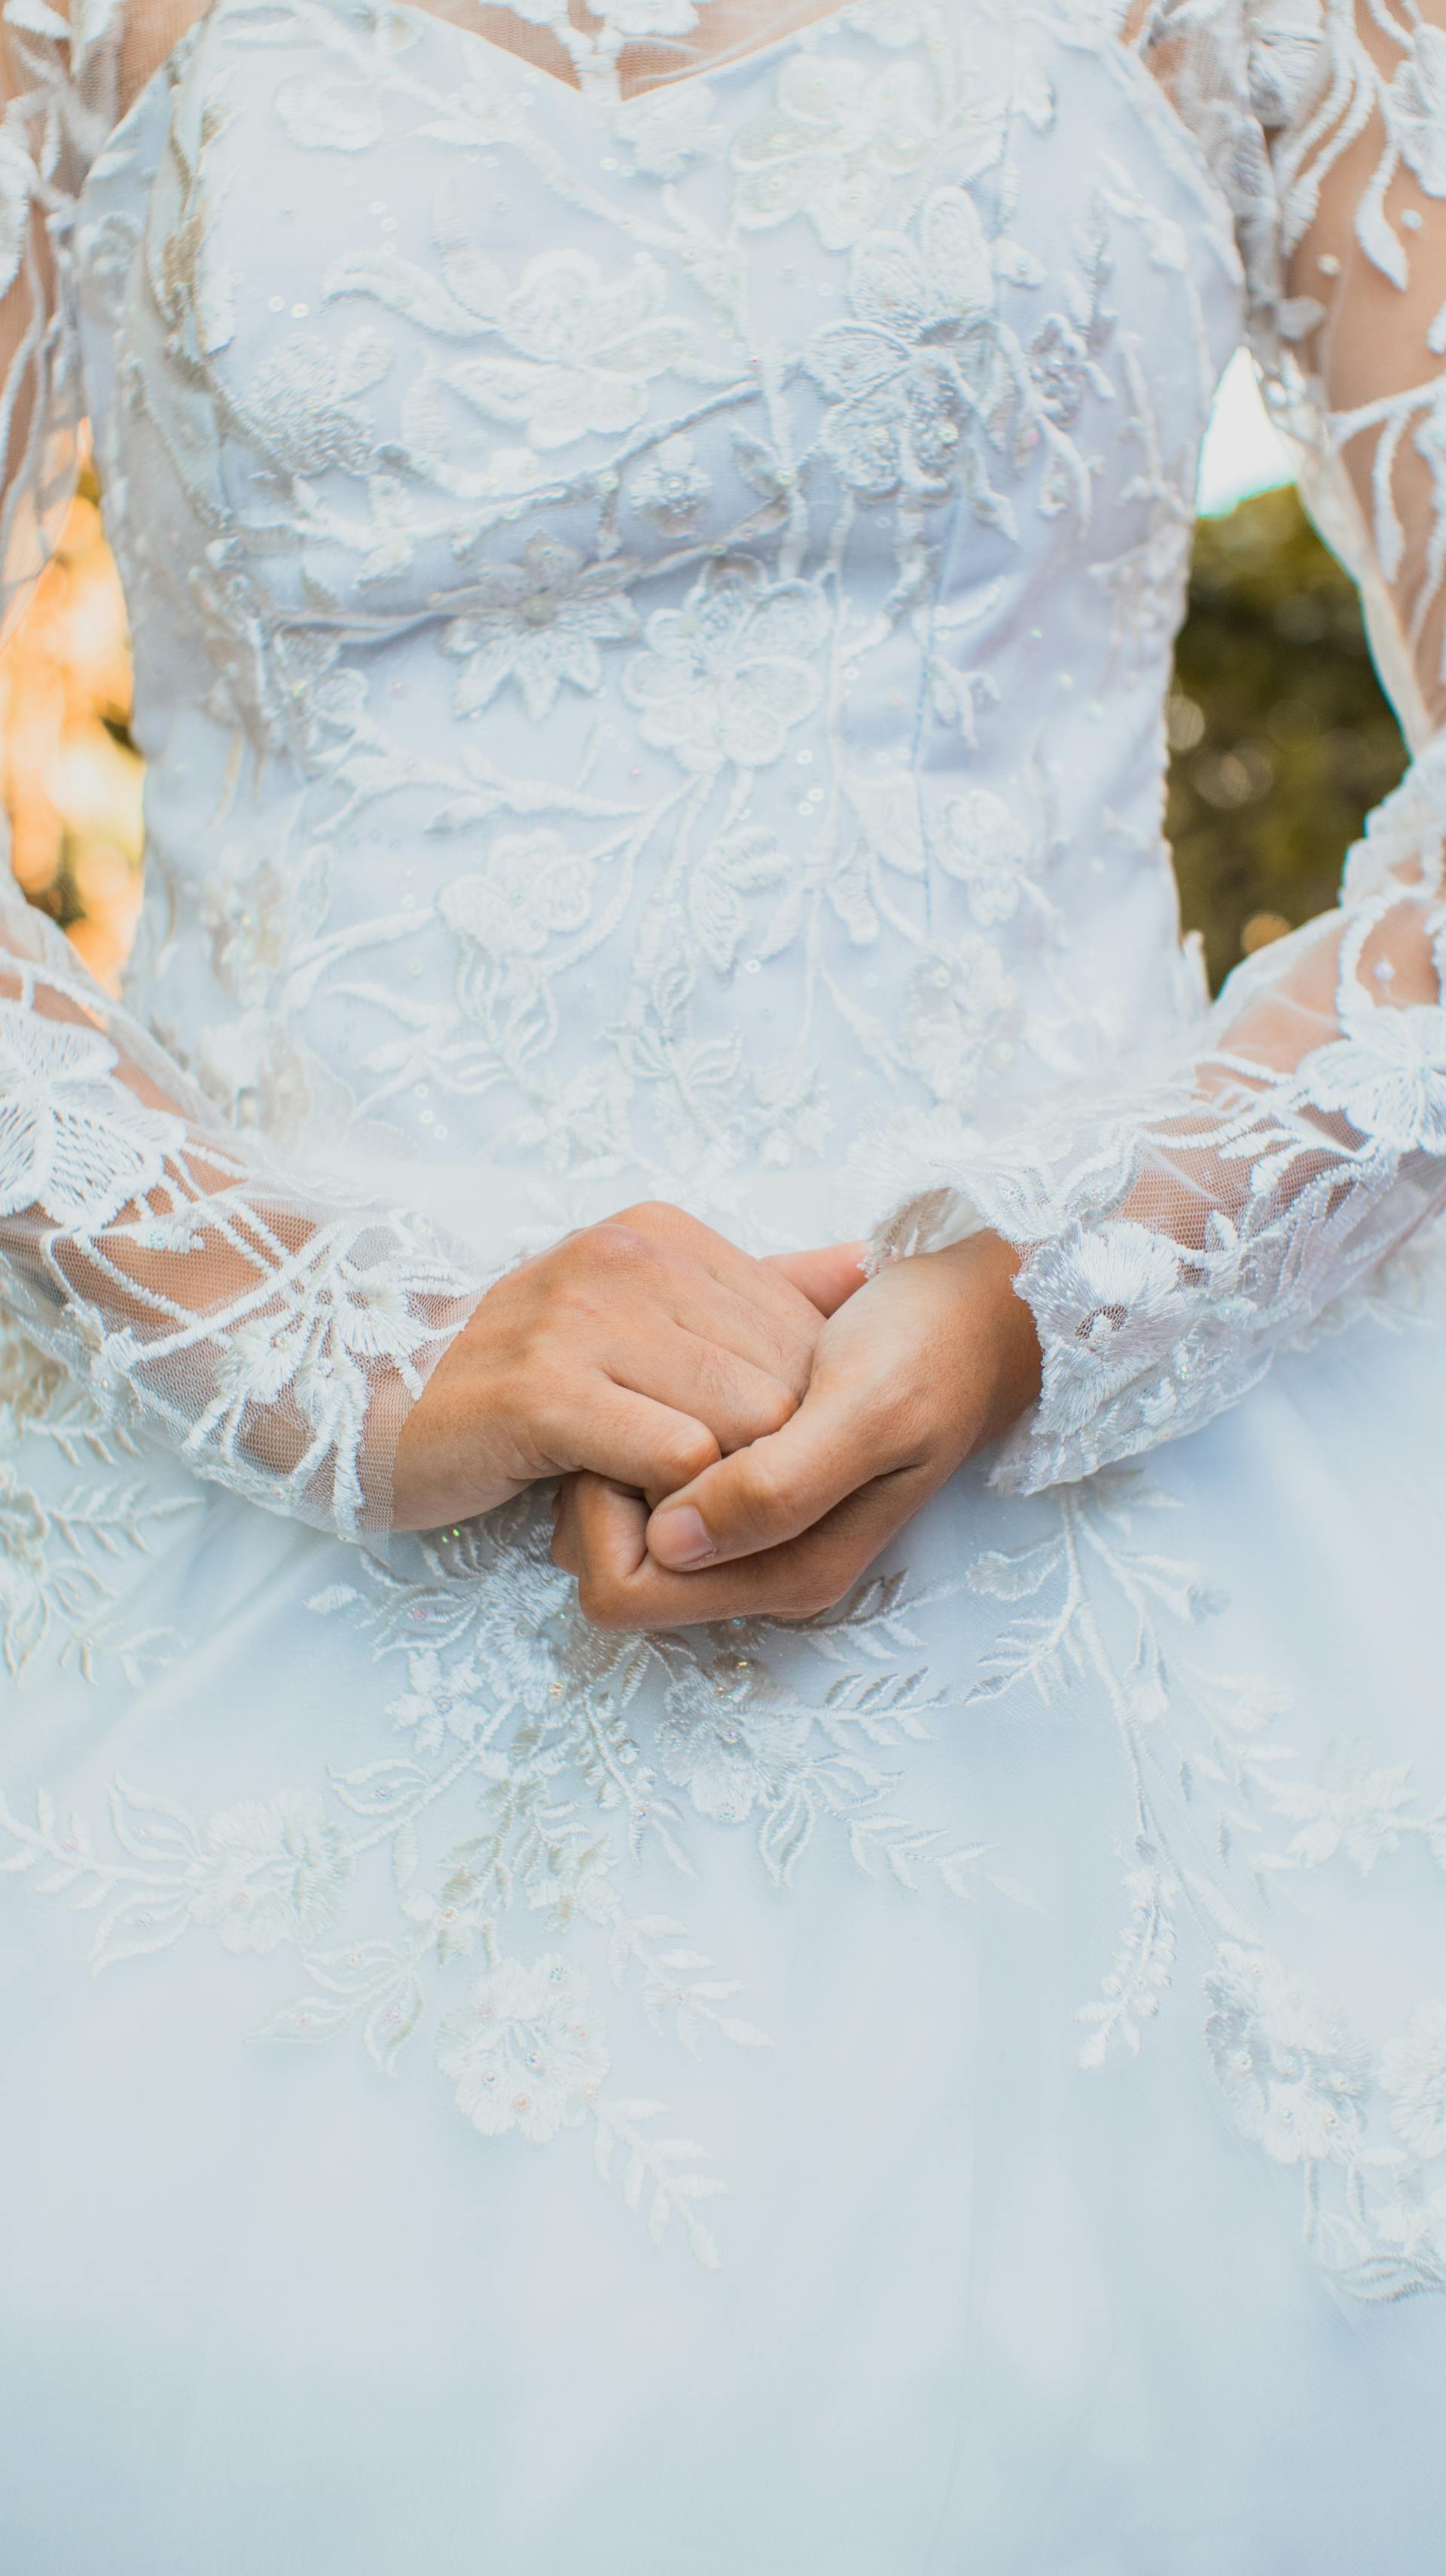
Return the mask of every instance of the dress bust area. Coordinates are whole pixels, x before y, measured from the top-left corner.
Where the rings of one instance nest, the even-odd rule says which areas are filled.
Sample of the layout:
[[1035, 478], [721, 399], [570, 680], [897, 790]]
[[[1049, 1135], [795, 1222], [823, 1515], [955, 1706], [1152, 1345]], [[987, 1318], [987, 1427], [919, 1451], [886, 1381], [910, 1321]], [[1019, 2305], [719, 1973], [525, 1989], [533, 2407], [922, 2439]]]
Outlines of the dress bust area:
[[[407, 0], [408, 6], [468, 29], [572, 87], [601, 88], [624, 99], [693, 76], [840, 13], [839, 0], [672, 0], [672, 6], [650, 7], [647, 0], [617, 0], [596, 12], [583, 0], [531, 0], [526, 9], [510, 9], [490, 0]], [[125, 10], [119, 57], [118, 108], [123, 114], [191, 26], [205, 14], [209, 0], [131, 0]], [[1123, 47], [1148, 51], [1151, 70], [1168, 92], [1179, 45], [1169, 40], [1147, 46], [1158, 11], [1153, 0], [1132, 0], [1117, 31]], [[71, 15], [64, 0], [58, 14]]]
[[[838, 0], [600, 0], [526, 0], [515, 10], [488, 0], [403, 0], [409, 14], [439, 17], [571, 87], [605, 100], [624, 100], [692, 79], [842, 14]], [[1403, 397], [1415, 382], [1435, 314], [1432, 268], [1421, 260], [1391, 281], [1354, 250], [1354, 219], [1381, 159], [1380, 119], [1354, 108], [1324, 157], [1301, 238], [1282, 240], [1284, 292], [1301, 312], [1314, 302], [1322, 319], [1298, 340], [1297, 355], [1310, 376], [1333, 374], [1333, 407], [1346, 411], [1383, 393]], [[1319, 511], [1365, 586], [1373, 628], [1413, 739], [1424, 739], [1444, 711], [1440, 692], [1421, 689], [1420, 674], [1440, 662], [1444, 603], [1438, 599], [1417, 632], [1369, 566], [1370, 542], [1355, 522], [1373, 511], [1378, 430], [1373, 423], [1356, 435], [1340, 470], [1324, 464], [1331, 491], [1317, 496]], [[1098, 13], [1190, 123], [1189, 91], [1198, 83], [1197, 49], [1213, 47], [1211, 12], [1189, 14], [1185, 33], [1175, 34], [1157, 0], [1106, 0]], [[209, 0], [113, 0], [120, 22], [114, 112], [124, 115], [187, 32], [208, 13]], [[1277, 24], [1268, 11], [1250, 40], [1263, 138], [1273, 146], [1305, 48], [1289, 11]], [[1410, 447], [1393, 458], [1406, 541], [1395, 589], [1418, 595], [1429, 572], [1422, 551], [1432, 503], [1430, 464]], [[1383, 203], [1389, 224], [1415, 230], [1429, 211], [1410, 163], [1397, 163]], [[1355, 40], [1384, 82], [1394, 72], [1399, 45], [1368, 9], [1356, 13]], [[19, 316], [0, 319], [0, 348], [15, 340]], [[1440, 24], [1442, 0], [1426, 0], [1421, 18]]]

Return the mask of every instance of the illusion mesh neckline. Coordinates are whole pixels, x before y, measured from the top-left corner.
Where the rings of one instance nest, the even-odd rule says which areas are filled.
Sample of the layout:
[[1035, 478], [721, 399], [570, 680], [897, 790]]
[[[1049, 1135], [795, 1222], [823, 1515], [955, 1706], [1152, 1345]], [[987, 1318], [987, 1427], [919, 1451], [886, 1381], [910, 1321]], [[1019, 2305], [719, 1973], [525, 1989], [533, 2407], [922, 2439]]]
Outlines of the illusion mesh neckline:
[[425, 0], [397, 0], [407, 14], [436, 17], [575, 93], [614, 104], [698, 78], [806, 32], [847, 18], [855, 0], [822, 6], [812, 0], [701, 0], [600, 0], [591, 8], [576, 0], [534, 0], [523, 9], [480, 0], [480, 5], [433, 7]]

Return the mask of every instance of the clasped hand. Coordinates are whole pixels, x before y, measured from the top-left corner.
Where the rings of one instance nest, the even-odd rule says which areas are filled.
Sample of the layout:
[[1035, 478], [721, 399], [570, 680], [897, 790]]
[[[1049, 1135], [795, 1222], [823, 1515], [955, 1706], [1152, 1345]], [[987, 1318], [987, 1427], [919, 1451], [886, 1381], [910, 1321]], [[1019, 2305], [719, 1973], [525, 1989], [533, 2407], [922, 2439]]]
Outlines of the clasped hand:
[[1037, 1391], [1038, 1348], [1029, 1311], [1012, 1291], [1016, 1254], [991, 1235], [903, 1262], [865, 1283], [854, 1244], [757, 1261], [679, 1209], [649, 1203], [574, 1235], [505, 1277], [485, 1295], [404, 1423], [394, 1473], [394, 1520], [399, 1529], [429, 1529], [491, 1509], [534, 1482], [559, 1477], [553, 1557], [576, 1577], [584, 1613], [605, 1628], [661, 1628], [747, 1615], [808, 1617], [838, 1601], [899, 1528], [973, 1450], [997, 1435]]

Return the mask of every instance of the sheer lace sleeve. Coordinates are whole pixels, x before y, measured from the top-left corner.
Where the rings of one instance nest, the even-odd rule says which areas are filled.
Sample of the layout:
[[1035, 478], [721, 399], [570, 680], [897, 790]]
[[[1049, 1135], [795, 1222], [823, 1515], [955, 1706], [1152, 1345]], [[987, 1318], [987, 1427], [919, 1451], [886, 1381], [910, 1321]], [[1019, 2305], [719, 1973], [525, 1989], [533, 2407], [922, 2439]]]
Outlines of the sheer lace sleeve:
[[[349, 1534], [386, 1525], [394, 1443], [406, 1410], [482, 1291], [465, 1262], [406, 1212], [324, 1204], [223, 1129], [174, 1064], [87, 975], [68, 942], [25, 903], [0, 869], [0, 1296], [26, 1335], [87, 1379], [107, 1412], [150, 1426], [206, 1474], [271, 1507]], [[45, 0], [8, 0], [0, 26], [6, 101], [0, 135], [0, 450], [7, 462], [0, 512], [0, 572], [8, 627], [46, 558], [73, 485], [81, 402], [70, 280], [70, 225], [79, 179], [113, 123], [119, 12], [79, 8], [75, 35]]]
[[0, 1289], [26, 1335], [88, 1381], [107, 1412], [154, 1428], [201, 1472], [267, 1506], [348, 1535], [386, 1527], [395, 1441], [408, 1408], [486, 1284], [421, 1221], [403, 1211], [321, 1200], [222, 1128], [163, 1052], [86, 976], [66, 941], [15, 895], [0, 905]]
[[1379, 664], [1416, 758], [1349, 858], [1340, 906], [1236, 970], [1187, 1060], [1068, 1113], [1044, 1107], [1026, 1130], [935, 1169], [878, 1233], [879, 1259], [993, 1228], [1026, 1251], [1017, 1282], [1037, 1321], [1044, 1357], [1043, 1395], [1000, 1454], [996, 1480], [1025, 1490], [1076, 1477], [1203, 1423], [1260, 1378], [1274, 1352], [1446, 1202], [1446, 677], [1442, 642], [1446, 541], [1446, 0], [1259, 0], [1244, 9], [1180, 0], [1150, 12], [1138, 38], [1212, 158], [1233, 201], [1251, 288], [1253, 337], [1275, 412], [1298, 447], [1303, 487], [1319, 523], [1362, 586]]

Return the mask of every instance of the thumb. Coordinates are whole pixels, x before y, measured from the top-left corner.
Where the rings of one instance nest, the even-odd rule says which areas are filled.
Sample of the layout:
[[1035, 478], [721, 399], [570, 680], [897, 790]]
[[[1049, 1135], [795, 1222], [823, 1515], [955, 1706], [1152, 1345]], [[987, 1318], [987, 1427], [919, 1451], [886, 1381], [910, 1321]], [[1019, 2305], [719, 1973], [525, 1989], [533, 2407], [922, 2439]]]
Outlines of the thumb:
[[795, 1413], [779, 1432], [763, 1437], [702, 1472], [653, 1511], [646, 1532], [648, 1550], [658, 1564], [678, 1572], [760, 1553], [804, 1533], [878, 1471], [861, 1434], [856, 1409], [846, 1403], [841, 1392], [815, 1380]]
[[854, 1241], [768, 1256], [766, 1264], [788, 1279], [825, 1317], [831, 1316], [865, 1282], [861, 1262], [868, 1249], [866, 1242]]

